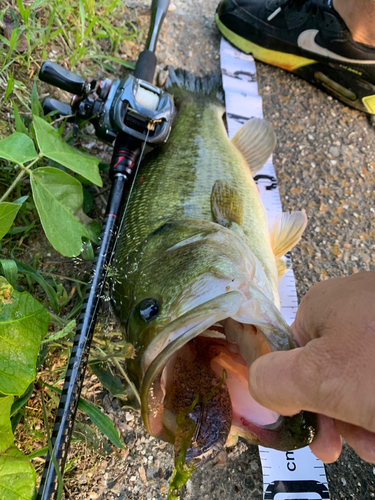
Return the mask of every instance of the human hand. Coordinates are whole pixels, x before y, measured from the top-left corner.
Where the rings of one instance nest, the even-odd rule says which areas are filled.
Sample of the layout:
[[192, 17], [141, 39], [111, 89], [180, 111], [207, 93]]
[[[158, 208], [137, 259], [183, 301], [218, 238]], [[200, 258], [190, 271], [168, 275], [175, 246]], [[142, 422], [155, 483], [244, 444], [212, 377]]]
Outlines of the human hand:
[[300, 347], [288, 352], [273, 352], [258, 358], [250, 368], [249, 385], [251, 394], [260, 404], [285, 416], [293, 415], [303, 410], [318, 413], [318, 432], [311, 446], [313, 453], [324, 462], [334, 462], [341, 453], [341, 435], [363, 460], [375, 463], [375, 272], [364, 272], [345, 278], [327, 280], [315, 285], [303, 299], [291, 328], [293, 336]]

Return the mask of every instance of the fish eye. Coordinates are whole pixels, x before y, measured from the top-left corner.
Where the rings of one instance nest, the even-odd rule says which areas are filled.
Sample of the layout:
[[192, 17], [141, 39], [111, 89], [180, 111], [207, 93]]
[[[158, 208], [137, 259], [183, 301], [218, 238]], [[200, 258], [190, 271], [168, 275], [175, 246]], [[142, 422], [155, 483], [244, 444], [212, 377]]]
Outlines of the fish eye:
[[155, 299], [150, 298], [148, 299], [144, 299], [139, 305], [139, 312], [142, 319], [146, 322], [147, 322], [153, 319], [158, 315], [159, 311], [159, 304], [157, 300]]

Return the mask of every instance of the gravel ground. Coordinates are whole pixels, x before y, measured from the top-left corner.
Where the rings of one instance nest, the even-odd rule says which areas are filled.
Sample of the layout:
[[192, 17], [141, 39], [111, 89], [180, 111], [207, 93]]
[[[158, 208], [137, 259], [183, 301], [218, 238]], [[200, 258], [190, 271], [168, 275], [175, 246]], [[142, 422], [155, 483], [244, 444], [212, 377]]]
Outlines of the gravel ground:
[[[263, 98], [265, 118], [274, 126], [278, 139], [274, 159], [284, 210], [305, 208], [310, 221], [300, 244], [293, 252], [293, 262], [299, 298], [316, 282], [330, 277], [347, 275], [364, 270], [375, 269], [374, 191], [375, 169], [375, 127], [368, 117], [343, 105], [301, 80], [283, 71], [257, 63], [259, 90]], [[111, 456], [101, 462], [94, 472], [83, 477], [81, 484], [66, 492], [66, 498], [89, 499], [143, 499], [158, 500], [165, 497], [173, 467], [172, 447], [146, 435], [137, 412], [120, 409], [117, 401], [102, 392], [99, 396], [105, 411], [110, 415], [122, 433], [127, 446], [127, 454]], [[166, 20], [157, 51], [161, 83], [165, 77], [164, 68], [168, 65], [185, 68], [196, 74], [220, 73], [219, 35], [213, 21], [217, 1], [174, 0]], [[229, 452], [226, 466], [211, 465], [197, 471], [187, 485], [185, 500], [240, 498], [262, 499], [262, 474], [257, 448], [241, 442], [236, 448]], [[345, 446], [340, 459], [326, 468], [332, 500], [348, 499], [365, 500], [375, 498], [375, 468], [359, 459], [351, 449]], [[140, 3], [127, 2], [134, 9], [144, 9]]]

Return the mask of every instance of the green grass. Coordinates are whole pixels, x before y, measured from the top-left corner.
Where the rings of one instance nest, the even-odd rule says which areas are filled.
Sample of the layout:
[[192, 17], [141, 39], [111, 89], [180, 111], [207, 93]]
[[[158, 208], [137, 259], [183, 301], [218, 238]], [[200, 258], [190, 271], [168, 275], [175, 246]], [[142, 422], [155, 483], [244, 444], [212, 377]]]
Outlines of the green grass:
[[[9, 96], [15, 98], [22, 107], [22, 111], [30, 111], [29, 105], [31, 85], [36, 78], [42, 63], [46, 59], [50, 59], [86, 77], [99, 74], [104, 71], [116, 73], [119, 65], [132, 69], [137, 56], [140, 39], [143, 35], [142, 30], [132, 22], [122, 0], [37, 0], [29, 1], [13, 0], [13, 6], [0, 7], [0, 25], [4, 26], [4, 19], [12, 20], [13, 29], [7, 37], [0, 32], [0, 97], [0, 110], [4, 111], [4, 103], [9, 104]], [[0, 136], [4, 134], [0, 128]]]
[[[124, 41], [130, 40], [138, 35], [138, 29], [132, 22], [127, 20], [126, 12], [122, 0], [102, 0], [98, 1], [90, 0], [69, 1], [55, 0], [35, 0], [31, 2], [24, 2], [17, 0], [17, 6], [13, 9], [4, 9], [0, 11], [1, 21], [5, 14], [13, 18], [14, 28], [9, 40], [3, 35], [0, 39], [4, 47], [0, 50], [1, 72], [5, 71], [14, 63], [19, 64], [21, 72], [25, 67], [30, 72], [35, 71], [34, 64], [38, 66], [45, 59], [54, 55], [55, 62], [62, 62], [74, 69], [78, 62], [83, 61], [88, 64], [91, 58], [111, 56], [120, 64], [130, 65], [126, 58], [120, 57], [117, 51]], [[28, 49], [22, 52], [17, 51], [26, 36]]]
[[[53, 89], [38, 81], [38, 73], [44, 59], [50, 59], [86, 78], [102, 76], [117, 78], [123, 76], [122, 67], [131, 68], [141, 48], [144, 35], [139, 19], [130, 20], [136, 11], [128, 12], [122, 0], [10, 0], [0, 3], [0, 139], [14, 132], [17, 122], [18, 129], [28, 127], [32, 137], [34, 132], [30, 126], [32, 111], [36, 114], [36, 93], [32, 87], [36, 81], [40, 98]], [[42, 233], [31, 191], [29, 179], [25, 175], [6, 200], [10, 202], [26, 197], [17, 215], [16, 221], [0, 243], [0, 274], [7, 275], [13, 269], [19, 290], [27, 290], [50, 311], [50, 338], [36, 379], [61, 387], [72, 342], [71, 319], [76, 317], [82, 304], [85, 290], [85, 274], [90, 266], [60, 257], [46, 242]], [[99, 326], [94, 338], [92, 352], [93, 373], [108, 390], [113, 389], [120, 398], [125, 399], [127, 383], [121, 364], [122, 360], [133, 355], [132, 350], [111, 325]], [[17, 446], [32, 456], [39, 476], [43, 467], [41, 456], [46, 447], [46, 423], [42, 412], [40, 383], [35, 383], [32, 395], [26, 394], [12, 420]], [[0, 159], [0, 195], [4, 195], [14, 183], [20, 171], [9, 161]], [[67, 467], [72, 477], [85, 469], [86, 460], [81, 460], [83, 445], [72, 445], [77, 455], [69, 458]], [[46, 418], [52, 427], [59, 396], [45, 388]], [[79, 430], [88, 448], [90, 439], [97, 453], [98, 448], [92, 428], [87, 425]], [[13, 21], [13, 27], [7, 35], [4, 31], [4, 16]], [[57, 98], [67, 101], [66, 96], [58, 93]], [[91, 458], [91, 466], [96, 463], [96, 458]], [[148, 15], [141, 20], [148, 23]]]

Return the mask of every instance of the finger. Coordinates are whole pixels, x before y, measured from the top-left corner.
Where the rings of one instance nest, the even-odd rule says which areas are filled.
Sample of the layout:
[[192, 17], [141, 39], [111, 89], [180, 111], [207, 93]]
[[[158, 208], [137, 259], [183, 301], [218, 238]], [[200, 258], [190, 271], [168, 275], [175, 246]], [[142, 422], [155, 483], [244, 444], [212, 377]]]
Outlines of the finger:
[[285, 416], [290, 416], [300, 412], [306, 402], [306, 398], [296, 386], [293, 368], [296, 360], [302, 348], [297, 348], [293, 350], [285, 352], [273, 352], [260, 357], [251, 366], [249, 372], [249, 389], [251, 394], [258, 403]]
[[333, 301], [331, 296], [333, 291], [340, 285], [342, 279], [331, 279], [314, 285], [303, 298], [299, 307], [294, 321], [291, 326], [292, 334], [298, 345], [299, 346], [304, 346], [311, 340], [320, 336], [320, 331], [324, 325], [329, 310], [332, 310]]
[[375, 434], [367, 430], [360, 427], [337, 420], [335, 422], [336, 429], [341, 435], [349, 446], [365, 461], [371, 463], [375, 463]]
[[311, 452], [324, 463], [331, 463], [336, 461], [340, 456], [342, 448], [342, 442], [341, 437], [332, 419], [323, 415], [317, 415], [317, 433], [313, 441], [310, 445]]
[[[330, 375], [332, 362], [331, 349], [327, 349], [327, 339], [321, 338], [310, 342], [304, 347], [294, 349], [290, 351], [272, 352], [262, 356], [252, 363], [249, 372], [249, 390], [254, 399], [263, 406], [285, 416], [290, 416], [305, 410], [335, 418], [338, 404], [342, 404], [342, 400], [339, 396], [343, 391], [343, 379], [339, 372], [340, 377]], [[345, 367], [341, 368], [345, 372]]]
[[343, 278], [337, 278], [324, 281], [313, 286], [302, 300], [297, 312], [295, 320], [291, 327], [293, 336], [299, 346], [304, 346], [312, 339], [332, 333], [335, 329], [341, 335], [341, 328], [350, 329], [352, 335], [361, 336], [361, 330], [366, 328], [369, 323], [373, 322], [373, 306], [375, 295], [375, 272], [364, 272]]
[[[373, 392], [372, 384], [375, 377], [374, 354], [369, 346], [371, 342], [365, 342], [350, 349], [337, 343], [334, 338], [322, 337], [311, 341], [304, 347], [285, 352], [274, 352], [261, 356], [251, 366], [249, 372], [249, 390], [254, 399], [263, 406], [285, 416], [293, 415], [303, 410], [325, 415], [329, 417], [345, 421], [365, 428], [371, 432], [375, 432], [375, 400], [367, 396]], [[361, 380], [360, 387], [355, 380]], [[370, 375], [364, 377], [362, 371]]]

